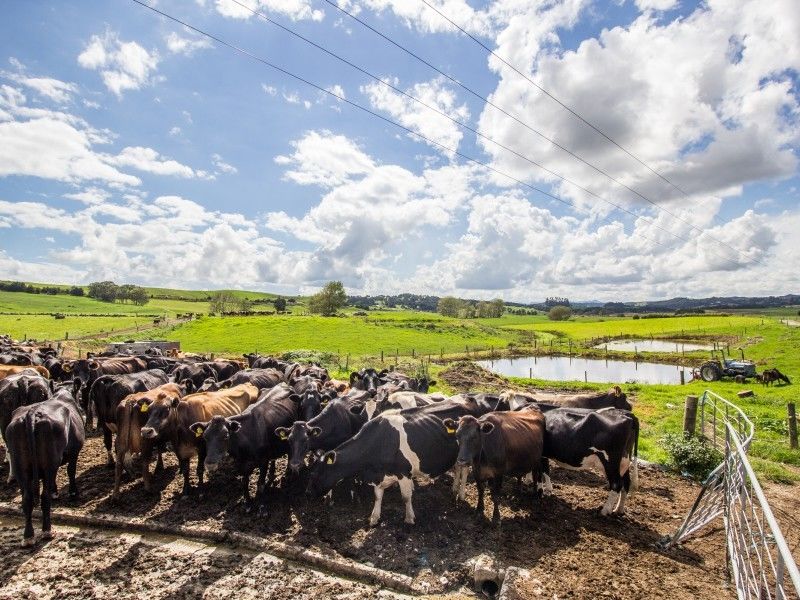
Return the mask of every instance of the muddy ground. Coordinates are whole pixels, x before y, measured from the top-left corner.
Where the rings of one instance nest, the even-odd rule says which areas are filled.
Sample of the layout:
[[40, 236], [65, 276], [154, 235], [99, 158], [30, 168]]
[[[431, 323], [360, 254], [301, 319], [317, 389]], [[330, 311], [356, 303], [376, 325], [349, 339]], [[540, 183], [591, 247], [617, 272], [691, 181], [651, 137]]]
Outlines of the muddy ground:
[[[592, 474], [553, 469], [554, 495], [536, 502], [527, 488], [518, 494], [512, 481], [506, 484], [502, 528], [498, 531], [488, 522], [493, 503], [487, 497], [486, 516], [475, 515], [476, 488], [470, 483], [466, 503], [456, 503], [450, 492], [450, 479], [447, 475], [434, 482], [419, 482], [413, 498], [418, 524], [404, 527], [402, 502], [397, 488], [389, 489], [384, 497], [382, 522], [374, 529], [365, 527], [372, 504], [372, 491], [341, 487], [336, 489], [332, 505], [283, 488], [271, 489], [267, 515], [247, 514], [240, 499], [238, 482], [229, 469], [221, 469], [200, 494], [181, 500], [176, 458], [165, 453], [165, 470], [155, 478], [158, 494], [146, 494], [139, 479], [125, 482], [122, 499], [112, 502], [113, 471], [106, 466], [102, 440], [95, 436], [88, 438], [78, 468], [79, 500], [66, 500], [66, 470], [59, 473], [59, 485], [65, 494], [54, 505], [77, 509], [89, 515], [116, 515], [138, 521], [153, 521], [219, 530], [240, 531], [307, 547], [413, 577], [420, 589], [461, 597], [472, 581], [468, 561], [481, 553], [491, 553], [503, 564], [527, 568], [542, 585], [535, 591], [546, 598], [727, 598], [735, 595], [726, 585], [724, 541], [720, 522], [680, 548], [663, 551], [655, 546], [662, 536], [674, 532], [697, 495], [698, 486], [654, 467], [640, 467], [641, 490], [630, 499], [627, 517], [601, 517], [597, 511], [605, 499], [604, 480]], [[38, 545], [31, 551], [19, 548], [20, 528], [12, 535], [4, 531], [0, 545], [0, 573], [0, 598], [9, 597], [11, 590], [19, 590], [21, 576], [40, 597], [60, 587], [60, 576], [30, 566], [44, 559], [93, 584], [112, 554], [90, 551], [93, 545], [60, 540]], [[18, 492], [4, 482], [8, 467], [0, 467], [0, 502], [20, 502]], [[169, 561], [154, 560], [143, 563], [159, 577], [171, 578]], [[131, 579], [130, 597], [147, 592], [147, 577]], [[224, 569], [209, 565], [210, 577], [224, 578]], [[131, 557], [123, 558], [123, 572], [131, 573]], [[316, 594], [319, 598], [335, 597], [323, 587]]]

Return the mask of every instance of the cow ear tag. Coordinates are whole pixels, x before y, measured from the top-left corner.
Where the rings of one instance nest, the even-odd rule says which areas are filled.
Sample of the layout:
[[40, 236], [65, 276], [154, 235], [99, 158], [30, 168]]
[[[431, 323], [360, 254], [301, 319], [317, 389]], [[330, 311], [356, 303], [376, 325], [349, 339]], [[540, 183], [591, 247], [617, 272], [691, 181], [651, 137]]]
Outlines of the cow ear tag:
[[198, 426], [195, 431], [195, 435], [198, 439], [199, 438], [201, 437], [203, 433], [203, 429], [202, 428]]
[[285, 440], [289, 438], [288, 437], [285, 431], [281, 431], [279, 434], [279, 436], [281, 440]]
[[148, 412], [149, 408], [149, 404], [145, 402], [140, 407], [140, 411], [141, 413], [145, 413]]
[[333, 456], [331, 456], [327, 458], [326, 463], [329, 465], [331, 465], [335, 463]]
[[456, 429], [451, 427], [447, 427], [446, 429], [448, 434], [452, 435], [456, 433]]

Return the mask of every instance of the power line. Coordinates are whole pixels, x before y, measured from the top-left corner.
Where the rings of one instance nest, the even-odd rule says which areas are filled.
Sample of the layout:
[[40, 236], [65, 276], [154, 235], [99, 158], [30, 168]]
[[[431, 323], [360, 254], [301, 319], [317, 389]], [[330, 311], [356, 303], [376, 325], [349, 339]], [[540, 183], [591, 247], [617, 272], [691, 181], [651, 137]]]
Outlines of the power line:
[[[585, 193], [606, 203], [634, 217], [648, 219], [657, 228], [685, 242], [690, 242], [691, 238], [685, 238], [661, 226], [651, 217], [637, 214], [611, 201], [553, 170], [484, 134], [471, 126], [452, 117], [438, 108], [395, 86], [338, 54], [330, 50], [257, 10], [250, 7], [238, 0], [229, 0], [247, 11], [330, 56], [388, 88], [449, 120], [464, 129], [510, 153], [577, 188]], [[580, 160], [587, 165], [635, 193], [654, 206], [674, 218], [696, 229], [702, 234], [704, 231], [670, 212], [613, 177], [609, 174], [589, 163], [529, 126], [515, 118], [519, 122]], [[736, 261], [718, 253], [719, 257], [738, 266]], [[463, 87], [483, 100], [488, 101], [477, 93], [459, 83]], [[731, 249], [750, 260], [742, 251], [730, 246]], [[452, 80], [457, 80], [445, 75]], [[348, 11], [342, 11], [349, 15]], [[432, 66], [438, 72], [442, 72]], [[609, 220], [610, 216], [603, 220]]]
[[[618, 185], [626, 189], [654, 207], [700, 233], [707, 233], [706, 230], [683, 218], [647, 197], [636, 189], [619, 180], [605, 170], [595, 165], [554, 140], [454, 77], [448, 74], [414, 52], [342, 7], [332, 0], [323, 0], [328, 4], [357, 22], [377, 35], [461, 88], [516, 122], [561, 150]], [[745, 257], [747, 261], [752, 261], [765, 266], [759, 259], [746, 256], [744, 252], [722, 240], [709, 236], [715, 241], [727, 247]], [[537, 163], [534, 164], [551, 174], [579, 187], [589, 194], [602, 200], [598, 195]], [[475, 38], [459, 27], [462, 31], [484, 47], [488, 51], [494, 53]], [[243, 5], [237, 0], [231, 0], [256, 14], [260, 14]], [[431, 6], [437, 12], [452, 23], [452, 21], [435, 8]], [[425, 0], [421, 1], [430, 6]], [[549, 97], [549, 93], [543, 90]], [[537, 88], [541, 89], [535, 82]]]
[[[423, 140], [467, 161], [482, 167], [520, 185], [572, 208], [576, 210], [581, 210], [575, 204], [556, 195], [519, 179], [501, 170], [432, 139], [355, 102], [307, 79], [275, 64], [242, 48], [224, 40], [146, 3], [141, 0], [131, 0], [135, 3], [214, 41], [219, 44], [275, 70], [302, 83], [394, 126], [413, 136]], [[630, 235], [637, 235], [651, 242], [663, 247], [668, 248], [666, 244], [642, 234], [634, 228]], [[656, 227], [686, 242], [691, 242], [654, 223]], [[617, 208], [636, 218], [641, 217], [623, 207]], [[725, 258], [735, 264], [735, 261]]]
[[[289, 71], [267, 60], [167, 13], [148, 4], [141, 0], [131, 0], [135, 3], [219, 44], [275, 70], [302, 83], [396, 127], [415, 137], [423, 140], [467, 161], [484, 168], [520, 185], [574, 209], [580, 211], [580, 208], [573, 203], [547, 191], [519, 179], [501, 170], [430, 138], [338, 94]], [[637, 235], [651, 242], [666, 248], [666, 245], [633, 229], [632, 235]], [[636, 214], [621, 208], [633, 216], [639, 218]]]

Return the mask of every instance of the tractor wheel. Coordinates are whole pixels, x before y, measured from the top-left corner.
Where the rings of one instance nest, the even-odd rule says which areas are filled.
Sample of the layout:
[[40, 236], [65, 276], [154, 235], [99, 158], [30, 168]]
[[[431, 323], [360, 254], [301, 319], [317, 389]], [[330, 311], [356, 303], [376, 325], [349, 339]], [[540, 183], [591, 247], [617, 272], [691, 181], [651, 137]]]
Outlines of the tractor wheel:
[[721, 372], [719, 366], [715, 363], [706, 363], [701, 366], [700, 371], [701, 376], [704, 381], [709, 382], [718, 381], [721, 377]]

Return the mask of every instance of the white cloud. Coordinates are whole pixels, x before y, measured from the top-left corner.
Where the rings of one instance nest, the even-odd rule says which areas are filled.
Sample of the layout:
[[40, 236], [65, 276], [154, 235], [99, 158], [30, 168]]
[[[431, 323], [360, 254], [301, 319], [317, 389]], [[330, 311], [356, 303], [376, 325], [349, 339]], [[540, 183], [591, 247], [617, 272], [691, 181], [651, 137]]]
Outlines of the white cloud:
[[156, 151], [150, 148], [142, 147], [126, 147], [116, 156], [107, 158], [109, 163], [119, 166], [128, 166], [142, 171], [160, 175], [170, 175], [184, 178], [203, 177], [204, 172], [195, 170], [174, 160], [162, 156]]
[[274, 86], [270, 86], [262, 82], [261, 86], [263, 91], [267, 94], [271, 96], [275, 96], [277, 94], [277, 90]]
[[212, 163], [220, 172], [228, 174], [234, 174], [238, 173], [238, 169], [232, 165], [224, 161], [220, 155], [216, 153], [212, 155]]
[[239, 0], [235, 2], [231, 0], [216, 0], [216, 9], [222, 16], [238, 19], [248, 19], [254, 16], [254, 11], [263, 12], [279, 13], [295, 21], [304, 20], [321, 21], [324, 17], [324, 11], [317, 9], [313, 9], [310, 0]]
[[[426, 142], [439, 151], [451, 156], [458, 147], [463, 135], [458, 125], [447, 117], [466, 123], [470, 115], [466, 104], [458, 104], [458, 99], [454, 91], [446, 85], [443, 76], [427, 82], [418, 83], [404, 91], [426, 105], [435, 108], [437, 112], [377, 82], [369, 83], [360, 90], [368, 96], [372, 107], [387, 113], [402, 125], [449, 149], [448, 151], [435, 143]], [[386, 80], [397, 89], [400, 81], [396, 78]]]
[[136, 42], [122, 42], [115, 32], [108, 31], [102, 36], [94, 35], [83, 51], [78, 57], [78, 63], [85, 68], [99, 71], [106, 87], [120, 99], [125, 91], [138, 89], [153, 82], [156, 69], [160, 60], [158, 53], [154, 50], [148, 51]]
[[191, 56], [198, 50], [209, 48], [213, 45], [207, 38], [199, 38], [195, 39], [184, 37], [173, 31], [168, 34], [165, 39], [168, 50], [173, 53], [182, 54], [186, 56]]
[[668, 10], [674, 8], [678, 5], [678, 0], [635, 0], [636, 6], [641, 10]]
[[109, 192], [100, 188], [92, 187], [82, 190], [84, 191], [64, 194], [64, 197], [82, 202], [88, 205], [95, 205], [104, 203], [111, 195]]
[[180, 127], [176, 126], [174, 126], [169, 130], [168, 135], [172, 137], [179, 137], [182, 135], [182, 131]]

